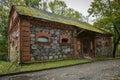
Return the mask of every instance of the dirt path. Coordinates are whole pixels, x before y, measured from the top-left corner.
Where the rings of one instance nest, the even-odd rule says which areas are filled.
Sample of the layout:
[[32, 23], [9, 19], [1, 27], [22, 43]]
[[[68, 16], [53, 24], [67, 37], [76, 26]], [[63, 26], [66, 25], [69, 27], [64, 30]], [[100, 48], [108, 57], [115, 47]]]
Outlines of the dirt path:
[[25, 74], [21, 74], [12, 76], [9, 76], [1, 77], [0, 80], [10, 80], [8, 79], [13, 80], [112, 80], [113, 77], [119, 75], [120, 75], [120, 60], [111, 60], [107, 61], [104, 61], [91, 63], [76, 65], [77, 66], [72, 66], [63, 68], [48, 70], [37, 72], [29, 73]]

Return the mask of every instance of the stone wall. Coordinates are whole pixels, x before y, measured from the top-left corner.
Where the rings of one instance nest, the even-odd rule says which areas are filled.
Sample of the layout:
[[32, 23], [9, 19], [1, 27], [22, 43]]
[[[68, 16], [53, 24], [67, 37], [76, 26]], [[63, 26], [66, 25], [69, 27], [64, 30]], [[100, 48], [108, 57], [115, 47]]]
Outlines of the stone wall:
[[110, 37], [101, 36], [97, 36], [96, 39], [96, 52], [99, 57], [99, 55], [106, 56], [110, 56], [110, 50], [111, 52], [110, 48], [111, 44], [110, 46]]
[[[71, 31], [59, 29], [49, 27], [36, 25], [31, 25], [30, 28], [30, 46], [31, 50], [30, 48], [31, 60], [45, 61], [48, 60], [61, 59], [72, 58], [73, 56], [73, 48], [74, 50], [73, 46], [74, 48], [73, 43], [73, 32]], [[37, 44], [36, 41], [36, 32], [45, 32], [49, 34], [50, 34], [50, 43], [48, 44]], [[61, 34], [65, 34], [69, 36], [70, 38], [70, 43], [66, 44], [61, 44], [60, 41], [60, 35], [63, 35]]]
[[10, 61], [12, 62], [16, 62], [16, 60], [19, 60], [17, 59], [19, 55], [17, 54], [19, 54], [18, 51], [18, 31], [17, 30], [13, 31], [10, 35]]

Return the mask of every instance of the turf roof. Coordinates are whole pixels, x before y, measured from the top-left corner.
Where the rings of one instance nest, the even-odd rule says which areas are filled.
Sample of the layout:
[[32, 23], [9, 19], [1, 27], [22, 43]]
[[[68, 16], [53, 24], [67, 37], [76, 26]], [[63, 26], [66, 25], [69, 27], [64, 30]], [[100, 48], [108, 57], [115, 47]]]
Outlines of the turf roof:
[[32, 16], [33, 17], [45, 19], [51, 21], [62, 23], [70, 25], [74, 25], [74, 26], [82, 28], [88, 30], [100, 33], [104, 34], [108, 33], [107, 32], [98, 28], [94, 27], [91, 25], [87, 23], [81, 22], [77, 20], [75, 20], [65, 17], [59, 15], [53, 14], [49, 12], [44, 11], [39, 9], [31, 8], [33, 7], [19, 6], [14, 6], [14, 7], [19, 14], [23, 15]]

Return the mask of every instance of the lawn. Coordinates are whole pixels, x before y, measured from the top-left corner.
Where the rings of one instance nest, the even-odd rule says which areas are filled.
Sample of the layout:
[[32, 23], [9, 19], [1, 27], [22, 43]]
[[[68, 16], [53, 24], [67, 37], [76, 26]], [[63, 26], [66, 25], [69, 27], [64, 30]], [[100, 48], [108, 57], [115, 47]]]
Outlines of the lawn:
[[10, 62], [0, 61], [0, 74], [12, 73], [17, 72], [21, 72], [35, 70], [40, 70], [45, 69], [58, 67], [65, 66], [69, 65], [78, 64], [89, 62], [93, 61], [92, 60], [84, 59], [75, 59], [73, 60], [66, 60], [51, 62], [42, 63], [38, 63], [28, 64], [30, 63], [21, 66], [17, 66], [14, 64]]
[[17, 69], [16, 65], [12, 64], [14, 63], [4, 61], [0, 61], [0, 74], [1, 74], [9, 73], [15, 71], [15, 69]]

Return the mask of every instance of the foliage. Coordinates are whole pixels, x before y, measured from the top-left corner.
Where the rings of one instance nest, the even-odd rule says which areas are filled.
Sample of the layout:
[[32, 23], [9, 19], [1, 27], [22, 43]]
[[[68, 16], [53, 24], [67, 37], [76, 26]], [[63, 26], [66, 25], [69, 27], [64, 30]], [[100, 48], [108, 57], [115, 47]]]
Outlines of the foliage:
[[72, 18], [83, 21], [83, 17], [82, 14], [77, 11], [73, 10], [75, 9], [70, 8], [69, 9], [64, 1], [57, 0], [53, 0], [55, 1], [50, 1], [49, 6], [52, 13], [54, 13], [65, 16], [71, 18]]
[[[12, 5], [18, 5], [23, 4], [23, 1], [21, 0], [4, 0], [0, 1], [0, 35], [2, 35], [0, 38], [0, 56], [4, 56], [8, 55], [6, 54], [8, 50], [7, 49], [7, 43], [8, 45], [7, 36], [7, 32], [8, 20], [10, 9]], [[1, 55], [1, 53], [2, 53], [2, 54]]]
[[119, 13], [120, 9], [120, 5], [119, 7], [120, 3], [119, 0], [94, 0], [94, 2], [92, 2], [91, 7], [91, 9], [90, 7], [88, 11], [89, 15], [89, 16], [93, 16], [97, 18], [95, 24], [94, 22], [94, 26], [102, 27], [104, 29], [108, 31], [112, 34], [113, 34], [113, 41], [114, 45], [113, 52], [113, 57], [115, 57], [116, 50], [119, 42], [120, 40], [120, 11]]

